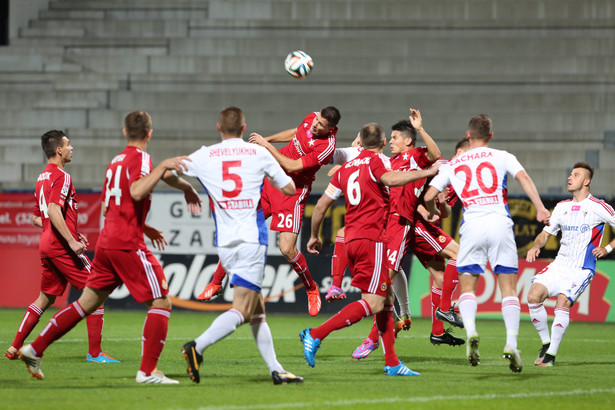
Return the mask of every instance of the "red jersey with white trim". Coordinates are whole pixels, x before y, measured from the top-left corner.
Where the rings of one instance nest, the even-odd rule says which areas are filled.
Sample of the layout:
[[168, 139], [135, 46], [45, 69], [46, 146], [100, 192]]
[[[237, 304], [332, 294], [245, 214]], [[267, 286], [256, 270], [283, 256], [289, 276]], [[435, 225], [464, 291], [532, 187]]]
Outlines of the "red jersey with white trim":
[[280, 153], [291, 159], [301, 159], [303, 165], [303, 169], [289, 174], [298, 188], [305, 186], [310, 186], [315, 179], [315, 175], [322, 165], [328, 164], [335, 151], [336, 145], [336, 141], [337, 127], [333, 129], [329, 135], [322, 137], [317, 137], [312, 134], [310, 130], [314, 119], [318, 114], [316, 111], [307, 116], [298, 127], [293, 139], [284, 147], [280, 149]]
[[560, 230], [562, 233], [559, 252], [554, 260], [572, 268], [590, 269], [595, 273], [596, 265], [596, 259], [591, 252], [600, 245], [606, 222], [615, 229], [615, 212], [612, 207], [603, 201], [596, 198], [591, 195], [578, 203], [571, 200], [560, 201], [555, 207], [550, 219], [550, 225], [545, 226], [543, 230], [555, 236]]
[[356, 158], [345, 163], [333, 176], [325, 194], [335, 200], [343, 193], [345, 197], [346, 208], [345, 221], [345, 243], [358, 239], [368, 239], [378, 242], [385, 242], [385, 227], [389, 209], [388, 205], [389, 197], [388, 188], [380, 182], [381, 175], [389, 171], [380, 155], [370, 150], [363, 150]]
[[[396, 212], [409, 221], [413, 221], [418, 201], [425, 187], [426, 179], [422, 178], [398, 188], [400, 193], [396, 195], [397, 204], [392, 212]], [[422, 170], [428, 168], [433, 164], [427, 157], [427, 147], [417, 147], [398, 155], [407, 163], [406, 167], [403, 171]], [[393, 158], [392, 163], [393, 166]]]
[[61, 169], [58, 165], [49, 163], [44, 170], [38, 177], [35, 190], [35, 197], [36, 201], [33, 214], [41, 217], [43, 226], [43, 231], [41, 235], [39, 246], [39, 253], [42, 258], [50, 258], [73, 253], [68, 244], [55, 228], [49, 218], [48, 211], [49, 204], [54, 203], [60, 206], [63, 217], [70, 232], [75, 239], [78, 240], [77, 232], [78, 220], [76, 197], [76, 193], [72, 183], [72, 179], [70, 175]]
[[96, 246], [106, 249], [115, 249], [132, 250], [146, 248], [143, 230], [147, 214], [151, 204], [151, 194], [140, 201], [134, 201], [130, 194], [130, 186], [140, 178], [149, 174], [152, 169], [152, 161], [149, 154], [133, 146], [127, 146], [122, 152], [113, 159], [107, 168], [105, 182], [103, 188], [102, 197], [106, 206], [106, 212], [104, 226]]

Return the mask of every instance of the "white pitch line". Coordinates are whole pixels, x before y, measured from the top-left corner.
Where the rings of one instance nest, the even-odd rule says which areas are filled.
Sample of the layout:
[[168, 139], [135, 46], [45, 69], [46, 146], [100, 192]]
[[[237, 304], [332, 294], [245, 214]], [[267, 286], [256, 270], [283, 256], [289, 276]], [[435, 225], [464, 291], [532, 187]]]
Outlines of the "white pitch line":
[[[436, 396], [393, 398], [365, 399], [330, 401], [318, 402], [319, 407], [324, 408], [331, 406], [353, 406], [365, 404], [382, 404], [405, 403], [422, 403], [458, 400], [485, 400], [548, 397], [570, 396], [588, 394], [615, 393], [615, 388], [609, 389], [599, 389], [579, 390], [556, 392], [543, 392], [500, 394], [468, 395]], [[289, 402], [285, 403], [271, 403], [267, 404], [247, 405], [215, 406], [202, 407], [198, 410], [229, 410], [252, 409], [288, 408], [307, 407], [312, 407], [316, 404], [313, 402]]]

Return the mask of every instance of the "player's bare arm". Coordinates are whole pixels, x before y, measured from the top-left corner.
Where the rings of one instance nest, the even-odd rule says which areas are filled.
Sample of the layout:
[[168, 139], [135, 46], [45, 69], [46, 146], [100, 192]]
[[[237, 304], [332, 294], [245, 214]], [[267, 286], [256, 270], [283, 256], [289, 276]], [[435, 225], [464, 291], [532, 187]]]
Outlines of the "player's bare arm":
[[535, 238], [533, 246], [528, 250], [526, 257], [526, 262], [533, 262], [536, 260], [540, 253], [541, 248], [545, 246], [548, 240], [552, 235], [547, 232], [543, 231]]
[[43, 227], [42, 222], [42, 218], [39, 216], [33, 216], [32, 224], [40, 228], [42, 228]]
[[427, 169], [423, 170], [411, 171], [390, 171], [385, 173], [381, 176], [380, 181], [385, 185], [391, 187], [401, 186], [410, 183], [419, 179], [430, 177], [436, 175], [439, 167], [442, 165], [437, 163], [431, 167]]
[[426, 155], [430, 162], [434, 162], [441, 157], [441, 152], [439, 148], [435, 142], [428, 133], [424, 130], [422, 122], [422, 117], [420, 111], [416, 109], [410, 108], [410, 114], [409, 119], [412, 125], [417, 131], [417, 132], [421, 137], [427, 149]]
[[308, 252], [315, 254], [319, 254], [319, 252], [322, 248], [322, 242], [319, 236], [321, 226], [327, 211], [334, 201], [328, 195], [324, 194], [320, 198], [315, 207], [313, 212], [311, 226], [311, 235], [308, 241], [307, 246]]
[[592, 253], [596, 258], [602, 258], [606, 256], [611, 252], [612, 252], [613, 247], [615, 247], [615, 239], [610, 242], [604, 247], [598, 247], [593, 250]]
[[304, 169], [302, 159], [293, 159], [289, 158], [282, 154], [270, 143], [258, 133], [251, 133], [250, 135], [249, 142], [262, 146], [268, 150], [285, 171], [289, 173], [299, 171]]
[[282, 187], [277, 186], [273, 179], [269, 178], [270, 183], [277, 189], [285, 195], [287, 196], [291, 196], [295, 194], [296, 192], [296, 187], [292, 179], [289, 183]]
[[291, 141], [295, 134], [296, 134], [297, 128], [292, 128], [272, 135], [265, 138], [264, 138], [267, 142], [274, 143], [283, 142], [287, 142]]
[[202, 201], [199, 196], [197, 192], [191, 184], [182, 178], [177, 176], [170, 170], [166, 170], [162, 178], [164, 182], [173, 187], [183, 192], [187, 205], [188, 211], [194, 215], [198, 214], [202, 212]]
[[151, 226], [145, 223], [143, 233], [151, 240], [154, 247], [160, 250], [164, 250], [168, 244], [166, 240], [163, 235], [163, 232], [158, 230]]
[[130, 188], [130, 194], [133, 200], [138, 201], [142, 200], [151, 193], [158, 182], [164, 175], [167, 170], [174, 170], [181, 175], [187, 168], [183, 161], [192, 161], [188, 156], [179, 156], [164, 160], [157, 166], [153, 169], [151, 173], [133, 182]]
[[433, 218], [435, 215], [439, 215], [439, 211], [440, 212], [435, 203], [435, 199], [440, 192], [436, 187], [430, 186], [425, 193], [423, 198], [425, 203], [425, 206], [429, 212], [429, 218]]
[[64, 239], [68, 244], [73, 252], [77, 255], [82, 254], [86, 249], [86, 245], [75, 239], [70, 232], [67, 226], [62, 213], [61, 208], [58, 204], [54, 203], [50, 203], [48, 206], [48, 212], [49, 218], [53, 226]]
[[517, 179], [521, 185], [524, 191], [536, 208], [537, 210], [537, 214], [536, 219], [540, 222], [545, 224], [549, 224], [550, 213], [543, 204], [536, 187], [534, 183], [529, 176], [526, 171], [520, 171], [515, 175], [515, 179]]

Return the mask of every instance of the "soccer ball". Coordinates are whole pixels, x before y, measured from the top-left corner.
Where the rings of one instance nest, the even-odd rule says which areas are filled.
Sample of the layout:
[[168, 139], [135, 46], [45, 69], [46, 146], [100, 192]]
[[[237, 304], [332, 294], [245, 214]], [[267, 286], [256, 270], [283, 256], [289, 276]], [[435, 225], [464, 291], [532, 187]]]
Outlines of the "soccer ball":
[[285, 60], [285, 68], [288, 73], [295, 78], [300, 79], [306, 77], [311, 71], [314, 65], [312, 58], [306, 53], [302, 51], [299, 50], [289, 53]]

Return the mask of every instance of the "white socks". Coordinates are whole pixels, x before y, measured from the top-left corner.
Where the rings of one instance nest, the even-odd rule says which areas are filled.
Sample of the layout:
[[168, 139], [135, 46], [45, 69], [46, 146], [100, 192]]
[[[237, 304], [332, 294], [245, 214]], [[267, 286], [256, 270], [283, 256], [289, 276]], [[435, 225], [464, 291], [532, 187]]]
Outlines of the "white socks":
[[277, 361], [272, 336], [264, 313], [259, 315], [254, 315], [250, 322], [250, 325], [254, 339], [256, 343], [260, 353], [268, 367], [270, 373], [274, 371], [283, 372], [284, 370], [281, 364]]
[[528, 303], [529, 311], [531, 320], [538, 333], [541, 340], [542, 344], [550, 343], [550, 338], [548, 326], [548, 316], [543, 304], [532, 304]]
[[552, 326], [551, 331], [551, 343], [547, 353], [554, 356], [556, 355], [560, 344], [566, 331], [569, 324], [569, 308], [562, 307], [558, 308], [555, 308], [554, 312], [555, 316]]
[[238, 311], [234, 309], [231, 309], [218, 316], [204, 333], [195, 339], [196, 345], [196, 350], [200, 355], [209, 346], [223, 339], [235, 331], [244, 321], [243, 315]]
[[409, 301], [408, 286], [408, 279], [404, 271], [400, 267], [399, 271], [395, 277], [393, 283], [393, 290], [398, 303], [400, 308], [400, 315], [410, 315]]
[[517, 347], [517, 338], [519, 329], [520, 317], [520, 311], [521, 309], [518, 297], [514, 296], [504, 297], [502, 301], [501, 309], [507, 333], [506, 344], [516, 349]]
[[475, 295], [469, 292], [460, 295], [459, 301], [459, 309], [464, 325], [466, 332], [468, 338], [477, 333], [476, 330], [476, 320], [477, 304]]

